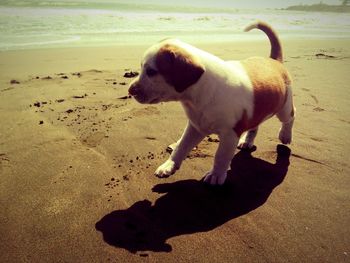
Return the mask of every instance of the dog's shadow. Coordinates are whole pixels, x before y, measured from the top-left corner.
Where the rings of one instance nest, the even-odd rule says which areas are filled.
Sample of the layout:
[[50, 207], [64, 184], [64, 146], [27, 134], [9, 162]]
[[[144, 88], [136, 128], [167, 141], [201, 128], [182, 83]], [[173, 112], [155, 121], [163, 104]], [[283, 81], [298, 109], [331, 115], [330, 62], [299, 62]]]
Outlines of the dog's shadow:
[[105, 242], [113, 246], [123, 248], [133, 253], [140, 251], [170, 252], [173, 248], [165, 242], [170, 238], [181, 235], [212, 230], [228, 221], [245, 214], [264, 204], [275, 187], [283, 181], [288, 171], [290, 152], [289, 148], [282, 145], [277, 145], [277, 159], [275, 164], [253, 157], [249, 151], [241, 151], [236, 154], [232, 161], [230, 170], [224, 186], [218, 187], [212, 187], [196, 180], [184, 180], [173, 183], [157, 184], [152, 191], [164, 194], [157, 199], [154, 205], [148, 200], [138, 201], [127, 209], [114, 211], [101, 219], [96, 225], [96, 229], [102, 232]]

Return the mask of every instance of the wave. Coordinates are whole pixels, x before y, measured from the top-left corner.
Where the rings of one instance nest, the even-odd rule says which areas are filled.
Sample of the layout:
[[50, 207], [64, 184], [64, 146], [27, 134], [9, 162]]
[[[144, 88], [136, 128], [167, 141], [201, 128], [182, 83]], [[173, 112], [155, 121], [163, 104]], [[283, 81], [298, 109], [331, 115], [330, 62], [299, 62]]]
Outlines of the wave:
[[53, 8], [70, 8], [72, 9], [77, 8], [88, 9], [111, 10], [127, 11], [148, 12], [153, 12], [157, 9], [157, 12], [170, 13], [233, 13], [239, 10], [236, 8], [228, 7], [212, 6], [208, 7], [200, 5], [199, 6], [189, 3], [180, 5], [172, 3], [162, 3], [158, 2], [148, 3], [145, 1], [117, 1], [119, 2], [105, 0], [99, 1], [81, 1], [77, 0], [73, 1], [58, 1], [50, 0], [52, 1], [30, 0], [3, 0], [0, 2], [0, 6], [16, 7]]
[[0, 42], [0, 50], [9, 50], [21, 48], [32, 47], [46, 46], [64, 44], [75, 42], [77, 42], [82, 39], [81, 38], [80, 36], [73, 36], [71, 37], [62, 39], [50, 40], [36, 41], [24, 40], [21, 42], [10, 42], [4, 43], [6, 42]]

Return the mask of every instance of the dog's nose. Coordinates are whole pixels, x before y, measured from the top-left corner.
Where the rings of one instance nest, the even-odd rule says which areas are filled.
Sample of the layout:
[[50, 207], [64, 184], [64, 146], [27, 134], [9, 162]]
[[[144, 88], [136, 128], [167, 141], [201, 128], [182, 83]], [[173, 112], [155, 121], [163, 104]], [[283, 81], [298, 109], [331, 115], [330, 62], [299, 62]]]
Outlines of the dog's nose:
[[132, 83], [128, 91], [129, 93], [129, 95], [133, 96], [138, 94], [140, 90], [140, 86], [136, 83]]

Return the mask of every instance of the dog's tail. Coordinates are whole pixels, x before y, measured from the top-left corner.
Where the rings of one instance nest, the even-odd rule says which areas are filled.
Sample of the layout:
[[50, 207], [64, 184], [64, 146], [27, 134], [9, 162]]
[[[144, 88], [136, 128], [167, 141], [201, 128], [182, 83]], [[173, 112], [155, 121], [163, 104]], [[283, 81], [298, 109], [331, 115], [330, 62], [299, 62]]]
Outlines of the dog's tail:
[[271, 47], [270, 58], [283, 62], [282, 48], [278, 37], [277, 36], [276, 32], [271, 28], [271, 26], [264, 22], [258, 21], [246, 27], [244, 31], [247, 32], [251, 30], [256, 28], [262, 30], [268, 37], [270, 41], [271, 45]]

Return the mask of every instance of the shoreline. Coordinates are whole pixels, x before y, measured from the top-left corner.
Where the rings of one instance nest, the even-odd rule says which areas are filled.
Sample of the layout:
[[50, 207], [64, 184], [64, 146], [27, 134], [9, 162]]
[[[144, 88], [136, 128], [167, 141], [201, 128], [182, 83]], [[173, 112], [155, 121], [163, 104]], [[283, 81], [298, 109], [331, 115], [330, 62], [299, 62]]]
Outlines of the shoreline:
[[[225, 32], [215, 36], [208, 36], [207, 33], [201, 33], [199, 36], [193, 37], [191, 33], [181, 34], [172, 33], [166, 34], [152, 34], [146, 37], [141, 34], [143, 33], [137, 33], [137, 36], [130, 37], [129, 33], [122, 35], [123, 40], [119, 40], [120, 36], [113, 43], [113, 40], [101, 41], [94, 41], [76, 44], [72, 41], [57, 43], [50, 45], [49, 43], [37, 44], [19, 44], [11, 48], [4, 48], [0, 49], [0, 53], [5, 52], [14, 51], [58, 49], [81, 48], [121, 47], [126, 46], [136, 47], [141, 46], [149, 46], [165, 38], [178, 38], [194, 45], [208, 45], [238, 43], [236, 42], [242, 43], [259, 42], [264, 41], [268, 38], [261, 32], [256, 30], [251, 32], [233, 32], [229, 34]], [[304, 32], [287, 32], [279, 34], [281, 41], [299, 41], [303, 40], [308, 41], [314, 41], [323, 40], [327, 41], [350, 40], [350, 35], [339, 35], [343, 32], [333, 32], [330, 34], [323, 34], [316, 32], [310, 32], [311, 34]], [[135, 38], [141, 38], [138, 40]]]

